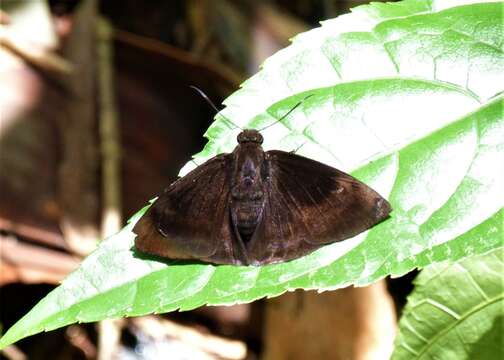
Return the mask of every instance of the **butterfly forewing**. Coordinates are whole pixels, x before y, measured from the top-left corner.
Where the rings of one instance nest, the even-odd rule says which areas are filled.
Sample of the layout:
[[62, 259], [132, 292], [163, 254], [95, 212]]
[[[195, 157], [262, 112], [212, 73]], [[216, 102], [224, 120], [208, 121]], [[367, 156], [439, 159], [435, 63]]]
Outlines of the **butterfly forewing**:
[[221, 263], [233, 263], [233, 251], [228, 202], [230, 187], [228, 171], [231, 159], [229, 154], [224, 154], [211, 159], [171, 185], [151, 207], [135, 226], [134, 231], [137, 235], [135, 242], [136, 248], [146, 253], [174, 259], [197, 259], [205, 261]]

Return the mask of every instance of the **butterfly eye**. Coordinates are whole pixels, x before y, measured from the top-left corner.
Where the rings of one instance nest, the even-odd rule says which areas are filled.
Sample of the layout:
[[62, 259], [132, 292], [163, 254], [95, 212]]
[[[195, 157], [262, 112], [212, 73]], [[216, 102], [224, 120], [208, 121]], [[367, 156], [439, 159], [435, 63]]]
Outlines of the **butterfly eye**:
[[257, 144], [261, 144], [263, 143], [263, 139], [262, 135], [258, 132], [256, 132], [256, 136], [254, 140], [254, 142], [259, 143]]
[[261, 144], [263, 143], [263, 138], [262, 136], [257, 130], [247, 129], [238, 134], [237, 138], [237, 142], [240, 144], [248, 142], [251, 142]]

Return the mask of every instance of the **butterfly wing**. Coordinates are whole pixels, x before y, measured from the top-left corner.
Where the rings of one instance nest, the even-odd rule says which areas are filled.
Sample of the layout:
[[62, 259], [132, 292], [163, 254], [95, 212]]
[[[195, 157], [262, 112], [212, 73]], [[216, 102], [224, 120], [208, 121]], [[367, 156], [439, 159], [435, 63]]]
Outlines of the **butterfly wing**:
[[228, 200], [230, 188], [230, 177], [228, 173], [229, 165], [232, 159], [230, 154], [222, 154], [211, 159], [171, 185], [165, 191], [135, 226], [133, 231], [137, 234], [134, 246], [140, 251], [151, 254], [174, 259], [195, 259], [217, 263], [234, 263], [232, 240]]
[[294, 154], [281, 151], [268, 151], [266, 157], [270, 175], [266, 187], [266, 200], [262, 221], [258, 226], [249, 246], [249, 256], [256, 265], [289, 260], [305, 255], [325, 244], [343, 240], [362, 232], [386, 218], [391, 210], [390, 204], [371, 188], [349, 175], [319, 162]]

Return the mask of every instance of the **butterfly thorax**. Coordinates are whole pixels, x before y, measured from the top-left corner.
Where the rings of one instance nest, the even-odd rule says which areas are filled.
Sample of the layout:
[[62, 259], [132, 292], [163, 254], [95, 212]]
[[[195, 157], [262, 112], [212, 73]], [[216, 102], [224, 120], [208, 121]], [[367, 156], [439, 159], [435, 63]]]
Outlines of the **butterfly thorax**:
[[230, 206], [232, 221], [236, 231], [242, 241], [245, 243], [249, 241], [261, 219], [264, 205], [264, 189], [265, 165], [264, 158], [265, 154], [258, 142], [250, 141], [246, 141], [239, 144], [234, 151], [234, 163], [231, 184], [231, 189]]

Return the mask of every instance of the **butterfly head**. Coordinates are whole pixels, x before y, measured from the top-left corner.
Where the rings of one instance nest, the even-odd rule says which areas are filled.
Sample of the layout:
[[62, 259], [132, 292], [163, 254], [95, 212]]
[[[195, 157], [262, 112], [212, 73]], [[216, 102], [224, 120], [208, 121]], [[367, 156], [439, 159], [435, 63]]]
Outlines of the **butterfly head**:
[[263, 138], [259, 131], [251, 129], [245, 129], [237, 136], [237, 140], [239, 144], [250, 142], [260, 144], [264, 143], [263, 142]]

